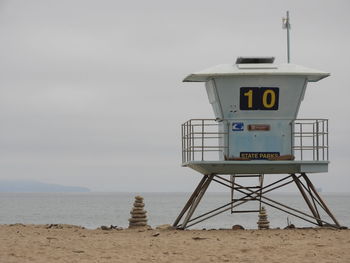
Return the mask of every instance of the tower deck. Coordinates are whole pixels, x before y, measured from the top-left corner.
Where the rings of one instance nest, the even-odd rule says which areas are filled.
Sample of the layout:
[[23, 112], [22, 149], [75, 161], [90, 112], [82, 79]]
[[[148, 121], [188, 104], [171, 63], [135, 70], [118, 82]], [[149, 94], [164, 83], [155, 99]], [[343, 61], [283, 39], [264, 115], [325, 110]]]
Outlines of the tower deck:
[[257, 160], [253, 160], [249, 161], [189, 161], [182, 164], [182, 166], [191, 168], [196, 171], [200, 173], [205, 175], [216, 174], [257, 174], [255, 173], [264, 174], [280, 174], [311, 173], [324, 173], [328, 171], [328, 167], [329, 161], [279, 161]]

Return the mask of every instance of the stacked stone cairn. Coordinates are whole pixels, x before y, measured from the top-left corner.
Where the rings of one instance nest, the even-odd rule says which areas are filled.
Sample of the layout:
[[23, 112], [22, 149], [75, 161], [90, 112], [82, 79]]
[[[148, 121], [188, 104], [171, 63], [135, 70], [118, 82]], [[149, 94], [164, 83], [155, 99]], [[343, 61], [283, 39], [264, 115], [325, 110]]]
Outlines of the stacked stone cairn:
[[138, 227], [143, 227], [147, 226], [147, 214], [146, 216], [147, 211], [144, 210], [145, 203], [144, 205], [143, 201], [143, 197], [139, 196], [136, 196], [135, 199], [135, 203], [134, 201], [133, 207], [130, 213], [131, 214], [131, 218], [129, 220], [129, 228]]
[[258, 216], [259, 218], [258, 223], [257, 221], [258, 227], [258, 229], [269, 229], [269, 221], [267, 220], [267, 216], [266, 211], [264, 206], [262, 206]]

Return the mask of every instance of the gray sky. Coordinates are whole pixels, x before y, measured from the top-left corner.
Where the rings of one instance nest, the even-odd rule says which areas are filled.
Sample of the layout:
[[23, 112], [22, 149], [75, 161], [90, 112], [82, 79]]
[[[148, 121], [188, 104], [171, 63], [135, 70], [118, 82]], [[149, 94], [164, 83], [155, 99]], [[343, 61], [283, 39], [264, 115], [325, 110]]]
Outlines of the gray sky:
[[29, 1], [1, 0], [0, 8], [0, 179], [32, 179], [50, 183], [85, 186], [97, 191], [191, 191], [200, 178], [199, 174], [187, 168], [181, 168], [181, 155], [180, 124], [191, 118], [213, 118], [203, 84], [180, 82], [188, 74], [218, 64], [234, 62], [237, 56], [250, 55], [275, 56], [278, 64], [286, 61], [286, 33], [281, 27], [281, 19], [288, 9], [291, 14], [292, 63], [331, 72], [332, 76], [318, 83], [310, 84], [298, 117], [330, 118], [331, 167], [329, 173], [312, 175], [311, 179], [325, 191], [337, 191], [348, 192], [350, 181], [348, 170], [350, 142], [350, 87], [348, 83], [350, 54], [350, 1], [260, 1], [170, 1], [158, 0], [141, 1], [33, 0]]

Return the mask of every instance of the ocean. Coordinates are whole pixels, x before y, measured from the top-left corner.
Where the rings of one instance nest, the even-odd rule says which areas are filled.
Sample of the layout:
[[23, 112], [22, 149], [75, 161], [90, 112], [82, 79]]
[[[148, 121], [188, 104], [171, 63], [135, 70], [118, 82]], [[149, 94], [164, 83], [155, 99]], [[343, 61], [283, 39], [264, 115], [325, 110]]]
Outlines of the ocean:
[[[0, 193], [0, 224], [11, 224], [15, 223], [32, 224], [70, 224], [82, 226], [90, 229], [94, 229], [102, 225], [111, 226], [127, 227], [133, 202], [136, 195], [143, 195], [148, 218], [148, 224], [154, 227], [164, 224], [172, 224], [189, 198], [190, 193], [102, 193], [90, 192], [88, 193]], [[192, 227], [192, 229], [209, 229], [230, 228], [238, 223], [247, 229], [257, 229], [258, 213], [233, 214], [226, 212]], [[323, 198], [341, 225], [350, 227], [350, 194], [330, 194], [322, 193]], [[298, 227], [308, 227], [313, 225], [309, 223], [268, 206], [266, 206], [267, 213], [271, 228], [284, 228], [288, 221]], [[206, 193], [195, 214], [204, 213], [230, 201], [230, 193]], [[269, 197], [277, 201], [309, 213], [307, 208], [301, 196], [296, 194], [271, 194]], [[257, 209], [258, 204], [250, 201], [244, 209]], [[332, 222], [325, 216], [326, 222]]]

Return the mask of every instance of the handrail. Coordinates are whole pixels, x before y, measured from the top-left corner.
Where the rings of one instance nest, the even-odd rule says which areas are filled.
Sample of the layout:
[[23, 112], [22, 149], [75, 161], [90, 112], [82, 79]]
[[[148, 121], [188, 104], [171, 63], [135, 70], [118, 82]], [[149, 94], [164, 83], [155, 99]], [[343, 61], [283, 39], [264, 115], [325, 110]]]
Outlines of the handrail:
[[[219, 153], [223, 157], [228, 150], [228, 145], [222, 145], [224, 136], [229, 140], [228, 126], [223, 128], [226, 125], [221, 125], [219, 130], [219, 123], [229, 123], [229, 120], [221, 120], [219, 122], [214, 119], [191, 119], [181, 125], [182, 139], [182, 162], [185, 163], [189, 161], [219, 160]], [[292, 125], [291, 134], [292, 141], [291, 154], [295, 156], [295, 160], [329, 161], [329, 153], [328, 138], [329, 134], [328, 127], [328, 119], [319, 118], [315, 119], [306, 118], [304, 119], [300, 119], [290, 120]], [[213, 152], [217, 152], [216, 156]]]

